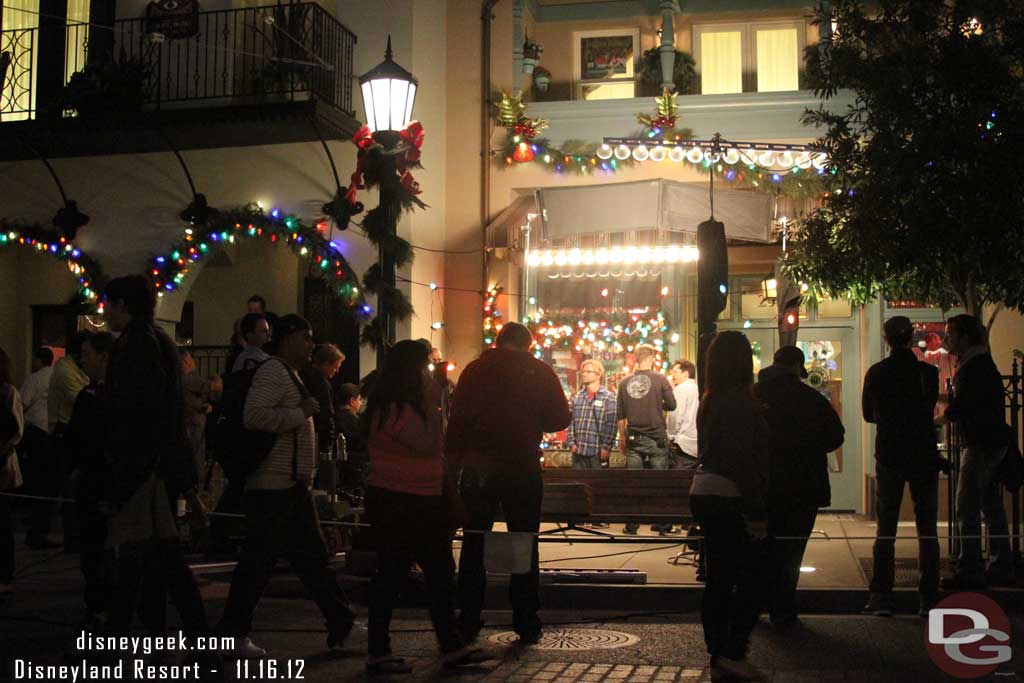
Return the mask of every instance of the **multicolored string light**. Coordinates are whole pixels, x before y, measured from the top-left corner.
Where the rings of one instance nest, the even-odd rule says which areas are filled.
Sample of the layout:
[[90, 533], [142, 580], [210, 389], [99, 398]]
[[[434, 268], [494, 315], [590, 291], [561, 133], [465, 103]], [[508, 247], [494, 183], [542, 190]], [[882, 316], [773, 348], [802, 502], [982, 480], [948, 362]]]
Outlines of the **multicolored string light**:
[[327, 224], [309, 227], [294, 215], [287, 214], [276, 208], [267, 213], [256, 203], [234, 210], [214, 213], [200, 224], [187, 224], [182, 239], [167, 253], [150, 258], [148, 273], [160, 295], [178, 289], [190, 271], [192, 265], [227, 245], [243, 239], [264, 238], [275, 244], [286, 245], [299, 256], [311, 260], [311, 272], [336, 284], [337, 294], [348, 307], [368, 316], [373, 310], [365, 303], [356, 276], [341, 251], [340, 245], [327, 239], [320, 231]]
[[488, 289], [484, 298], [483, 309], [483, 342], [485, 348], [493, 348], [498, 334], [503, 326], [501, 313], [496, 304], [497, 297], [503, 292], [503, 287], [499, 286], [494, 286]]
[[62, 236], [58, 236], [55, 232], [45, 230], [38, 226], [21, 226], [8, 225], [0, 227], [0, 247], [14, 245], [29, 247], [39, 253], [46, 253], [65, 262], [68, 269], [77, 279], [78, 289], [78, 297], [82, 303], [93, 305], [97, 302], [105, 280], [99, 264]]

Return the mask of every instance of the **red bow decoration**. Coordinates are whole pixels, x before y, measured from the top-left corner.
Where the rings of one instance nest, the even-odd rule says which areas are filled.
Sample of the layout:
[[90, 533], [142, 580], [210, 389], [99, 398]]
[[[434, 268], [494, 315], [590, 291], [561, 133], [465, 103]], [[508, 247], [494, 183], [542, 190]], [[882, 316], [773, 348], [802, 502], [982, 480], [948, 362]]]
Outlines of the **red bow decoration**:
[[368, 125], [364, 125], [353, 135], [353, 141], [359, 149], [365, 149], [375, 144], [372, 133]]
[[399, 157], [397, 161], [398, 167], [402, 170], [418, 162], [420, 158], [421, 154], [420, 150], [424, 140], [425, 134], [422, 124], [418, 121], [411, 121], [405, 129], [400, 134], [400, 138], [406, 149], [405, 154]]
[[[396, 151], [395, 166], [400, 175], [401, 186], [413, 196], [421, 193], [420, 187], [408, 169], [419, 161], [425, 134], [422, 124], [418, 121], [411, 121], [399, 134], [400, 138], [399, 147]], [[366, 155], [360, 152], [356, 168], [351, 176], [350, 184], [345, 196], [349, 204], [355, 204], [358, 189], [365, 189], [364, 178]], [[362, 126], [353, 137], [353, 142], [362, 151], [368, 149], [377, 143], [369, 126]], [[419, 205], [424, 206], [419, 200], [415, 200]]]

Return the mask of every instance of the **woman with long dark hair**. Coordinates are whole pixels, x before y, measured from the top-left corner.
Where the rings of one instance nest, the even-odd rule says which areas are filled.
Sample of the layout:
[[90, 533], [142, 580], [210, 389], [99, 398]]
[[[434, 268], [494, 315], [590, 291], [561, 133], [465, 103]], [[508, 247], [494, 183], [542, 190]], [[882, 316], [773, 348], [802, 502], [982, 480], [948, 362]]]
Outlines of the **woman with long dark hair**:
[[759, 681], [764, 675], [745, 660], [749, 636], [758, 619], [766, 586], [762, 578], [769, 572], [757, 559], [763, 554], [766, 519], [765, 500], [769, 479], [768, 426], [752, 393], [753, 379], [752, 349], [747, 339], [741, 332], [728, 331], [717, 334], [708, 349], [705, 370], [705, 387], [697, 415], [697, 429], [701, 464], [696, 473], [690, 492], [691, 508], [704, 533], [707, 577], [702, 603], [702, 620], [707, 648], [711, 655], [711, 677]]
[[425, 575], [429, 597], [429, 610], [445, 666], [457, 666], [480, 662], [487, 658], [482, 648], [465, 646], [456, 629], [453, 584], [452, 525], [444, 495], [445, 465], [442, 452], [443, 436], [441, 408], [441, 387], [428, 374], [429, 349], [418, 341], [399, 341], [389, 352], [369, 398], [364, 417], [369, 433], [369, 468], [365, 504], [377, 553], [377, 572], [370, 589], [367, 669], [372, 672], [409, 673], [413, 669], [401, 658], [392, 654], [389, 631], [392, 612], [400, 587], [414, 561]]

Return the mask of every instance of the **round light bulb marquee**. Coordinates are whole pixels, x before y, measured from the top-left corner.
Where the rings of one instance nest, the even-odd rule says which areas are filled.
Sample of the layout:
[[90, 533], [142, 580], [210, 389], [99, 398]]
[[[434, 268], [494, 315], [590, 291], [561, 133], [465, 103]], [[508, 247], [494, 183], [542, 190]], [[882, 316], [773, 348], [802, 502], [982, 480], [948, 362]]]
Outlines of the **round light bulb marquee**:
[[586, 266], [667, 264], [695, 262], [700, 255], [696, 246], [684, 245], [670, 245], [649, 247], [620, 247], [600, 249], [553, 249], [531, 250], [527, 258], [527, 263], [532, 267], [563, 267]]
[[813, 169], [820, 174], [825, 172], [829, 164], [829, 156], [806, 145], [779, 144], [717, 140], [692, 140], [620, 138], [605, 138], [602, 145], [597, 149], [597, 156], [602, 159], [616, 158], [622, 161], [630, 157], [639, 162], [647, 161], [680, 163], [685, 160], [691, 163], [708, 165], [722, 162], [729, 165], [742, 164], [753, 167], [757, 167], [780, 174], [804, 171]]

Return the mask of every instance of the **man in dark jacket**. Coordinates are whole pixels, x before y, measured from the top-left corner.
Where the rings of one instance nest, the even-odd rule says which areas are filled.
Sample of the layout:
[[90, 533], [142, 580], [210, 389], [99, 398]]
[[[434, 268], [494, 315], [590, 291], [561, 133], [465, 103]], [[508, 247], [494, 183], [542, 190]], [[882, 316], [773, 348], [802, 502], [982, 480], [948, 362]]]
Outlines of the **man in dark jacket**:
[[[102, 444], [111, 470], [104, 493], [106, 507], [111, 513], [106, 543], [117, 555], [117, 582], [113, 589], [109, 626], [110, 634], [127, 635], [144, 574], [155, 574], [146, 580], [158, 586], [162, 580], [180, 615], [185, 634], [190, 640], [210, 634], [203, 603], [194, 577], [182, 553], [170, 505], [180, 496], [187, 499], [194, 514], [204, 514], [195, 492], [196, 472], [187, 446], [180, 357], [173, 341], [153, 324], [156, 298], [151, 282], [139, 275], [113, 279], [104, 291], [105, 317], [113, 331], [121, 333], [110, 354], [106, 377], [106, 433]], [[196, 655], [207, 664], [216, 661], [214, 653], [206, 652]]]
[[804, 353], [796, 346], [783, 346], [775, 353], [773, 365], [761, 371], [754, 393], [765, 405], [765, 417], [770, 430], [771, 472], [768, 499], [770, 537], [778, 539], [773, 544], [774, 572], [770, 616], [773, 626], [784, 627], [798, 622], [796, 594], [802, 560], [818, 509], [831, 505], [827, 454], [843, 445], [845, 431], [840, 419], [826, 397], [800, 380], [807, 376]]
[[[539, 529], [543, 488], [539, 445], [545, 432], [560, 431], [570, 423], [570, 410], [559, 380], [551, 368], [531, 355], [532, 335], [524, 325], [506, 322], [497, 339], [497, 348], [486, 350], [481, 357], [468, 365], [462, 373], [454, 395], [445, 448], [451, 467], [462, 470], [460, 487], [468, 518], [464, 528], [468, 532], [490, 531], [500, 503], [509, 531], [536, 533]], [[458, 579], [460, 623], [464, 636], [474, 639], [482, 626], [481, 615], [486, 587], [486, 573], [483, 563], [483, 534], [467, 533], [461, 552]], [[536, 538], [534, 538], [530, 572], [510, 576], [510, 595], [513, 612], [513, 628], [524, 645], [538, 642], [543, 627], [539, 618], [539, 569]]]
[[[962, 448], [957, 493], [957, 515], [961, 539], [961, 549], [956, 574], [943, 581], [943, 587], [952, 590], [983, 589], [987, 583], [1011, 583], [1014, 577], [1014, 561], [1008, 539], [1008, 525], [1002, 497], [1002, 487], [996, 474], [1007, 451], [1009, 431], [1005, 423], [1005, 397], [1001, 376], [987, 348], [985, 328], [975, 316], [959, 315], [947, 320], [945, 344], [950, 352], [958, 356], [958, 365], [953, 381], [953, 394], [943, 418], [956, 424]], [[982, 563], [980, 538], [982, 512], [989, 532], [989, 562], [987, 570]]]
[[884, 334], [891, 351], [887, 358], [869, 368], [864, 380], [862, 406], [865, 421], [876, 424], [877, 537], [873, 549], [874, 565], [866, 611], [879, 616], [891, 616], [894, 577], [895, 545], [899, 512], [905, 486], [909, 485], [913, 501], [919, 548], [920, 582], [919, 587], [920, 613], [925, 616], [937, 598], [939, 578], [939, 549], [937, 533], [939, 459], [932, 415], [938, 396], [938, 369], [918, 360], [911, 349], [914, 331], [910, 319], [897, 315], [884, 323]]

